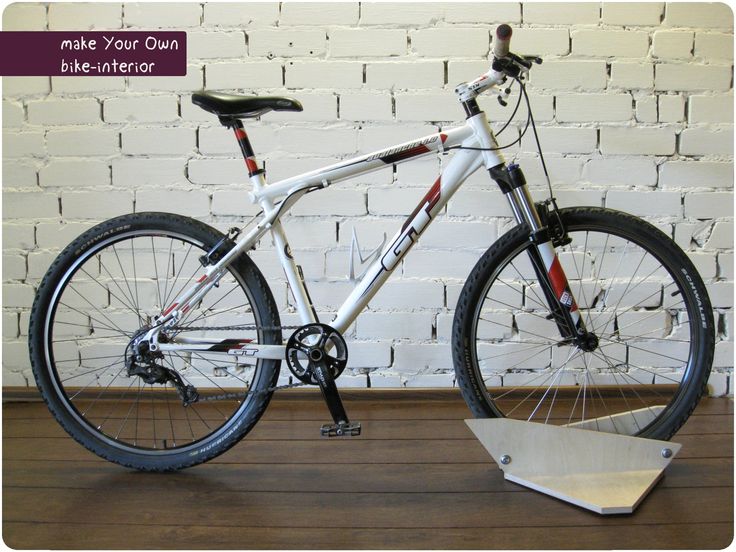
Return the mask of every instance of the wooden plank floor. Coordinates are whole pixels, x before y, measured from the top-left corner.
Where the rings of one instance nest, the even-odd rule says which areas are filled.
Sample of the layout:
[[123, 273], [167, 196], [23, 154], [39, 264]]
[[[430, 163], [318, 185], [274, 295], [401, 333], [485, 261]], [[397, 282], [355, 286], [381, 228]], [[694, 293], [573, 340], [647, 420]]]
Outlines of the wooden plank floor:
[[348, 414], [363, 423], [363, 437], [341, 440], [320, 439], [317, 428], [329, 417], [319, 395], [279, 393], [254, 431], [228, 453], [204, 465], [174, 474], [148, 474], [131, 471], [98, 459], [66, 436], [39, 401], [3, 403], [3, 540], [11, 548], [91, 549], [192, 548], [252, 549], [277, 548], [359, 549], [410, 548], [452, 549], [725, 548], [733, 537], [733, 400], [706, 399], [674, 439], [685, 445], [659, 484], [633, 515], [602, 517], [504, 481], [501, 473], [461, 420], [470, 415], [460, 396], [450, 393], [413, 395], [406, 393], [375, 400], [376, 395], [353, 391], [344, 393]]

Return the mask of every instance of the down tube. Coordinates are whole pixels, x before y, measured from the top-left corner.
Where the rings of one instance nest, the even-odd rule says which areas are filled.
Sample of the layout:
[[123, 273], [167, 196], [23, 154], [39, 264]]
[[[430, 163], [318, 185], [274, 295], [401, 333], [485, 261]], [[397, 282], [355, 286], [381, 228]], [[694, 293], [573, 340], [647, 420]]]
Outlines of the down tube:
[[441, 176], [437, 180], [413, 212], [383, 250], [377, 260], [372, 263], [361, 280], [340, 308], [331, 325], [340, 332], [344, 333], [397, 266], [404, 256], [418, 240], [422, 233], [430, 224], [438, 212], [443, 208], [465, 179], [482, 165], [482, 157], [479, 152], [471, 150], [460, 150], [452, 159]]

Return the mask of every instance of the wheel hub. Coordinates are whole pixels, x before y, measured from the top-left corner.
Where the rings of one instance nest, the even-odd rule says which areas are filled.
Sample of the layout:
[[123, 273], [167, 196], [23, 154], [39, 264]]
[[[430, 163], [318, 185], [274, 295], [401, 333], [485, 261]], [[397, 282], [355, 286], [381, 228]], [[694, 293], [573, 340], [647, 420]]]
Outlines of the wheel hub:
[[593, 332], [587, 332], [576, 339], [576, 343], [580, 348], [582, 350], [586, 352], [591, 352], [597, 349], [599, 344], [599, 339]]

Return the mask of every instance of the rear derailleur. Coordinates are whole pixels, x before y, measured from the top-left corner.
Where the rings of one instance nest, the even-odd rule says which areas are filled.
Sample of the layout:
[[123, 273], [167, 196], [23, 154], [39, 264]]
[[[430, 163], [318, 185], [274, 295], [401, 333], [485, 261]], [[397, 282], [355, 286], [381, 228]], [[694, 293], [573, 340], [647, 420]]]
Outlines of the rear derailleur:
[[158, 351], [151, 351], [148, 341], [142, 338], [147, 334], [149, 328], [143, 328], [136, 334], [127, 349], [125, 361], [128, 376], [139, 376], [147, 384], [164, 384], [171, 382], [185, 407], [199, 400], [199, 393], [194, 386], [186, 384], [177, 372], [158, 363], [157, 360], [163, 359], [163, 354]]

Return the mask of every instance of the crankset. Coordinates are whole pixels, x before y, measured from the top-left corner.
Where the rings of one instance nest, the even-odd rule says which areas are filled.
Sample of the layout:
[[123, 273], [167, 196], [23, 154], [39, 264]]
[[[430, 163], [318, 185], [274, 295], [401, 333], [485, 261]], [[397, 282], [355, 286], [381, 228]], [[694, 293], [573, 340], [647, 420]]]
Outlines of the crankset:
[[335, 330], [328, 325], [315, 323], [302, 326], [290, 336], [286, 348], [286, 361], [290, 370], [296, 378], [305, 383], [316, 385], [320, 382], [314, 372], [315, 364], [323, 360], [333, 379], [338, 378], [343, 371], [347, 364], [347, 346], [342, 336]]
[[301, 327], [291, 335], [286, 348], [286, 360], [290, 370], [301, 382], [318, 384], [335, 423], [321, 426], [321, 434], [328, 437], [337, 436], [356, 436], [361, 434], [361, 424], [349, 421], [334, 380], [341, 375], [347, 364], [347, 346], [341, 334], [333, 328], [325, 324], [313, 323]]

